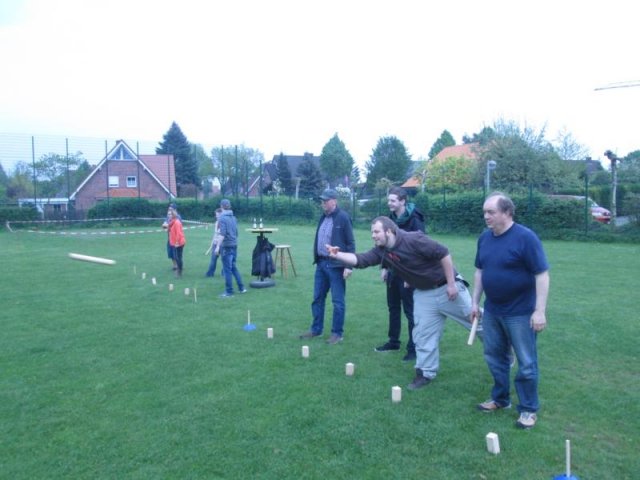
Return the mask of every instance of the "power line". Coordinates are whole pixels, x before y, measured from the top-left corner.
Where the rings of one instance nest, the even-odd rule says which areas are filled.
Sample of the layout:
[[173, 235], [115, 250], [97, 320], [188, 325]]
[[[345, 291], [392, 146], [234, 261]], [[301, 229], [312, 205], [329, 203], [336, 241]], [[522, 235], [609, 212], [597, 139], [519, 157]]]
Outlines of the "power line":
[[640, 80], [635, 80], [637, 81], [628, 81], [611, 83], [611, 84], [600, 87], [595, 88], [594, 90], [596, 91], [612, 89], [623, 88], [627, 88], [640, 86]]

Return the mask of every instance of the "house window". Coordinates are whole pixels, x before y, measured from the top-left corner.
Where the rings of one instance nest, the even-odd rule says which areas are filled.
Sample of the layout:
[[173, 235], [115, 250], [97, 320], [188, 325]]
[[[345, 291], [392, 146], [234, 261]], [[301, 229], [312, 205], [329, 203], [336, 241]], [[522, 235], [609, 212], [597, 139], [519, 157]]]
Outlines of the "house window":
[[115, 188], [119, 187], [119, 177], [117, 176], [109, 176], [109, 187], [111, 188]]
[[137, 187], [137, 178], [134, 176], [127, 176], [127, 187], [129, 188], [133, 188]]

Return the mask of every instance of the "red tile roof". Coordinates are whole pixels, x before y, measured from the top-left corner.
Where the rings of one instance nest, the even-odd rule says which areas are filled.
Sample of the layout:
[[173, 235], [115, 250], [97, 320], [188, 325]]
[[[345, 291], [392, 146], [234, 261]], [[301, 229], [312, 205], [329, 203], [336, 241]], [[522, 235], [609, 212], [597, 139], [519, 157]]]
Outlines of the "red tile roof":
[[471, 143], [467, 144], [457, 145], [446, 147], [439, 152], [432, 160], [442, 160], [447, 158], [456, 157], [462, 157], [474, 159], [478, 158], [478, 153], [479, 143]]
[[139, 158], [151, 171], [171, 192], [175, 196], [177, 195], [174, 158], [172, 154], [144, 155], [140, 154]]

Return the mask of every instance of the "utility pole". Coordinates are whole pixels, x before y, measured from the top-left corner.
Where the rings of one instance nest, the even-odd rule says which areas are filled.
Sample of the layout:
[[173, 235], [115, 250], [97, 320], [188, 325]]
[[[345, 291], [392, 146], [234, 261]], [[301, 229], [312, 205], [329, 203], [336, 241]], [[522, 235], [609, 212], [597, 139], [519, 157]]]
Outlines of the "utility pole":
[[617, 155], [610, 150], [608, 150], [603, 153], [611, 162], [612, 184], [612, 188], [611, 209], [612, 217], [611, 221], [614, 226], [617, 215], [616, 197], [617, 195], [617, 171], [616, 164], [620, 160]]

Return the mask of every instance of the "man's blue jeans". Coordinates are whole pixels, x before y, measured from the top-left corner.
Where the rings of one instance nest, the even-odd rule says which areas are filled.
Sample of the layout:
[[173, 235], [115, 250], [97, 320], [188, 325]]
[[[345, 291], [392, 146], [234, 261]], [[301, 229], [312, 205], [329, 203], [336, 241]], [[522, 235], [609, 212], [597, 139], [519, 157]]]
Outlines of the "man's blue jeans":
[[[217, 256], [215, 252], [212, 252], [211, 255], [210, 263], [207, 271], [205, 275], [208, 277], [213, 277], [215, 274], [218, 258], [219, 254]], [[222, 274], [224, 275], [224, 266]]]
[[345, 299], [346, 283], [343, 277], [344, 268], [332, 266], [330, 262], [326, 260], [319, 260], [316, 266], [314, 282], [314, 296], [311, 308], [312, 311], [313, 321], [311, 328], [311, 332], [318, 335], [323, 332], [325, 305], [327, 295], [330, 289], [333, 308], [333, 314], [332, 333], [342, 337], [346, 310]]
[[237, 247], [223, 247], [221, 250], [221, 257], [223, 266], [223, 270], [225, 278], [225, 290], [227, 294], [233, 294], [233, 285], [232, 281], [235, 277], [239, 291], [244, 291], [244, 285], [241, 276], [236, 266]]
[[513, 316], [509, 317], [494, 315], [485, 309], [483, 316], [484, 340], [484, 356], [494, 381], [491, 397], [498, 405], [505, 406], [510, 403], [510, 361], [509, 352], [512, 345], [518, 362], [518, 370], [514, 380], [515, 389], [519, 400], [518, 411], [535, 412], [539, 409], [538, 388], [537, 335], [530, 325], [530, 315]]

